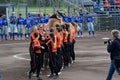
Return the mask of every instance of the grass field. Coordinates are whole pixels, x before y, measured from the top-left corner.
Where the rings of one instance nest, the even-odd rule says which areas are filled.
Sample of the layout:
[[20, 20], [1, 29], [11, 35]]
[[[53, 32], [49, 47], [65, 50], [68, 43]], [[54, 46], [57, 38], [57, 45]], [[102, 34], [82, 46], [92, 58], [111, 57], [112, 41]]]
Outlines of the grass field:
[[[40, 7], [28, 7], [28, 13], [37, 13], [38, 15], [38, 13], [42, 14], [46, 13], [47, 14], [53, 14], [54, 12], [54, 8], [52, 7], [45, 7], [47, 8], [43, 7], [38, 8]], [[24, 18], [26, 15], [26, 13], [25, 6], [20, 6], [20, 9], [19, 7], [15, 7], [15, 14], [17, 17], [19, 13], [22, 13]], [[11, 15], [11, 11], [12, 11], [11, 7], [9, 7], [9, 17]], [[65, 10], [63, 11], [66, 12], [67, 10], [67, 8], [62, 7], [61, 9]], [[57, 7], [55, 10], [58, 9]]]

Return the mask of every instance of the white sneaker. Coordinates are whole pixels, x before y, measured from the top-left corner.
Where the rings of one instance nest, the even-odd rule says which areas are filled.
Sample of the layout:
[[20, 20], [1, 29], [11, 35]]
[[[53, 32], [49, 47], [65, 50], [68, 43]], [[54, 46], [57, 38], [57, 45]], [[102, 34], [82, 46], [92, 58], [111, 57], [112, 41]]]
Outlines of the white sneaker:
[[35, 77], [38, 75], [35, 73], [33, 73], [32, 76]]
[[79, 35], [78, 38], [80, 37]]
[[45, 68], [41, 68], [41, 70], [45, 70]]
[[57, 74], [60, 75], [62, 73], [60, 72]]

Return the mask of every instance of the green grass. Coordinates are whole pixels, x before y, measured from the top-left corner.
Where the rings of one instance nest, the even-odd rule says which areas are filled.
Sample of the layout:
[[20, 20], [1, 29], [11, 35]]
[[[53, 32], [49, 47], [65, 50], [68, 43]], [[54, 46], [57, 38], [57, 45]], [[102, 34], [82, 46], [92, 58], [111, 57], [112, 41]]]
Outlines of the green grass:
[[[53, 14], [53, 7], [45, 7], [47, 8], [42, 7], [38, 8], [39, 7], [29, 7], [28, 9], [28, 13], [34, 13], [39, 14], [37, 13], [44, 14], [42, 13], [51, 14], [49, 15]], [[25, 8], [26, 7], [21, 7], [19, 8], [15, 7], [15, 14], [17, 17], [19, 13], [22, 13], [23, 15], [24, 18], [26, 14], [25, 11], [26, 13]], [[9, 17], [11, 14], [11, 6], [9, 9]], [[65, 10], [63, 11], [67, 11], [67, 8], [62, 8], [60, 8]]]

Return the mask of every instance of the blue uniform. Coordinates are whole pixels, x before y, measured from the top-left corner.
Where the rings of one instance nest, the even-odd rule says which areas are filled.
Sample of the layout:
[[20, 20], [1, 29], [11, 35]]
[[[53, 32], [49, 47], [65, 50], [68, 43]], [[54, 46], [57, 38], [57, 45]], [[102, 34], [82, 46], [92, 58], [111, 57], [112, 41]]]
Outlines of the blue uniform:
[[39, 23], [39, 19], [35, 17], [34, 18], [33, 23], [34, 25], [38, 25]]
[[94, 29], [93, 20], [94, 20], [92, 16], [86, 16], [86, 18], [88, 29], [89, 34], [90, 36], [92, 32], [93, 36], [94, 36]]
[[10, 24], [16, 24], [16, 16], [10, 16], [9, 20], [10, 18]]
[[2, 18], [0, 18], [0, 27], [1, 29], [3, 25], [2, 24]]
[[26, 31], [25, 36], [27, 38], [29, 38], [31, 29], [31, 18], [29, 17], [27, 18], [26, 18], [24, 22]]
[[76, 16], [76, 21], [78, 25], [79, 28], [80, 26], [80, 29], [78, 31], [78, 38], [79, 36], [83, 37], [83, 25], [82, 27], [83, 20], [82, 16], [78, 16], [77, 18]]
[[65, 15], [61, 13], [61, 16], [64, 22], [68, 23], [69, 21], [69, 20], [68, 16]]
[[27, 26], [24, 27], [29, 28], [31, 27], [31, 18], [29, 17], [24, 20], [24, 24]]
[[72, 16], [70, 15], [68, 15], [68, 22], [71, 23], [72, 21]]
[[3, 18], [2, 20], [2, 24], [3, 28], [2, 29], [2, 34], [4, 38], [5, 36], [5, 40], [7, 40], [8, 28], [8, 22], [7, 18]]
[[21, 40], [22, 38], [22, 33], [24, 22], [24, 18], [20, 17], [17, 19], [18, 31], [18, 36]]
[[71, 22], [75, 22], [76, 18], [75, 16], [71, 16]]
[[47, 24], [49, 20], [49, 17], [47, 16], [44, 17], [45, 21], [45, 24]]
[[16, 27], [16, 17], [14, 16], [10, 16], [9, 20], [10, 18], [10, 39], [14, 39], [14, 35]]
[[0, 18], [0, 34], [1, 38], [3, 38], [2, 33], [2, 27], [3, 29], [2, 24], [2, 18]]
[[45, 24], [46, 22], [45, 17], [40, 17], [40, 22], [41, 24]]
[[87, 22], [93, 22], [93, 20], [94, 20], [92, 16], [87, 16], [86, 19]]
[[23, 25], [24, 23], [24, 18], [19, 17], [17, 20], [17, 25]]

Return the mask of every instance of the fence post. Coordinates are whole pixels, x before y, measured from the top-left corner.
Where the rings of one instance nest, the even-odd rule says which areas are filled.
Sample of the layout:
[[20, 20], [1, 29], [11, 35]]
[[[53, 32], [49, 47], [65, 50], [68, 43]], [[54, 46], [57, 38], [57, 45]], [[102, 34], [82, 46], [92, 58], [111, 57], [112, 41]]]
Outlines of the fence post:
[[117, 23], [115, 25], [115, 29], [118, 29], [118, 15], [116, 13], [116, 19], [115, 23]]
[[10, 5], [12, 6], [12, 12], [14, 12], [14, 4]]
[[28, 10], [28, 4], [26, 4], [26, 16], [27, 18]]

